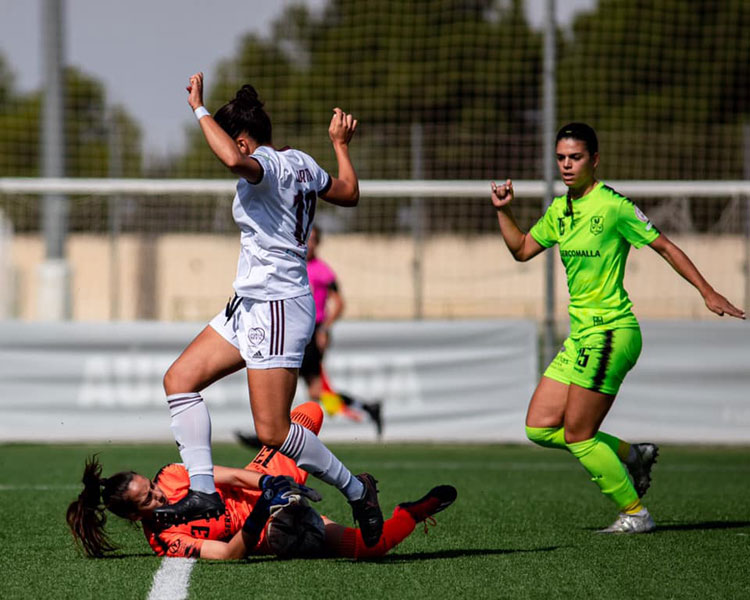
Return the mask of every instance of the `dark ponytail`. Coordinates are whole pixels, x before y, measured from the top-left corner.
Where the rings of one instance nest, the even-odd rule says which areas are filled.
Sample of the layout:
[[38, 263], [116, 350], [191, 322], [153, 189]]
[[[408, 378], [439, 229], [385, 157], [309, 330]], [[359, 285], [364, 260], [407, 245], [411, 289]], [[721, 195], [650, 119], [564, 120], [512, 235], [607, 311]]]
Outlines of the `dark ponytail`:
[[246, 84], [236, 93], [235, 98], [220, 108], [213, 117], [219, 125], [233, 140], [243, 133], [246, 133], [260, 145], [272, 144], [272, 128], [270, 119], [263, 108], [264, 104], [259, 98], [257, 92], [253, 86]]
[[101, 478], [102, 467], [95, 455], [86, 460], [82, 481], [84, 488], [76, 500], [69, 505], [66, 515], [66, 519], [76, 542], [80, 544], [87, 556], [100, 558], [117, 548], [111, 541], [104, 530], [107, 518], [105, 508], [122, 517], [128, 519], [136, 513], [136, 506], [125, 497], [129, 485], [135, 473], [131, 471], [118, 473], [109, 478]]
[[572, 194], [569, 188], [566, 195], [566, 209], [563, 216], [569, 216], [571, 219], [571, 230], [575, 225], [574, 218], [575, 220], [572, 199]]

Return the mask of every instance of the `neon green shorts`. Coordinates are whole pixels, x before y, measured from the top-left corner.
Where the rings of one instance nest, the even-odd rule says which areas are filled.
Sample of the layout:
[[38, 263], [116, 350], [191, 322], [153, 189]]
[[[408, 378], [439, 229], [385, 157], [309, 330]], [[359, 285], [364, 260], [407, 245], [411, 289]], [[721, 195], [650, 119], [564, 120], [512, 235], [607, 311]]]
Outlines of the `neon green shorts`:
[[642, 339], [640, 329], [626, 328], [594, 333], [575, 340], [569, 337], [564, 342], [563, 347], [544, 372], [544, 376], [565, 384], [574, 384], [590, 390], [611, 395], [617, 394], [625, 376], [636, 363], [642, 349]]

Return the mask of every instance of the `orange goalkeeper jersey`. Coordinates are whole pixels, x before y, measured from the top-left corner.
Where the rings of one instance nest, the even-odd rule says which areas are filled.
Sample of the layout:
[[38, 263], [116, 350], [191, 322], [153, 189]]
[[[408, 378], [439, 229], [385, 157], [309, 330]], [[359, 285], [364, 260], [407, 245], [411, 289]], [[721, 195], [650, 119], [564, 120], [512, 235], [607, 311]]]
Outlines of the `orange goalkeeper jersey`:
[[[187, 523], [163, 527], [153, 521], [143, 522], [144, 533], [150, 545], [157, 555], [177, 557], [198, 557], [204, 540], [228, 541], [242, 526], [260, 494], [258, 491], [218, 485], [217, 490], [225, 504], [225, 513], [219, 518], [193, 520]], [[166, 495], [169, 503], [177, 502], [187, 494], [190, 482], [187, 470], [180, 464], [171, 464], [162, 468], [154, 478], [154, 482]]]
[[[200, 519], [177, 525], [162, 526], [152, 521], [143, 521], [144, 533], [150, 545], [157, 555], [177, 557], [199, 557], [204, 540], [227, 541], [240, 530], [260, 495], [260, 491], [218, 484], [217, 489], [225, 504], [225, 513], [217, 519]], [[271, 448], [264, 446], [246, 469], [266, 474], [291, 476], [297, 483], [305, 483], [307, 476], [306, 472], [298, 468], [294, 461]], [[164, 467], [158, 472], [153, 481], [165, 494], [169, 503], [175, 503], [187, 495], [190, 483], [188, 473], [184, 465], [172, 463]], [[291, 412], [292, 421], [298, 423], [317, 434], [322, 426], [323, 416], [320, 406], [315, 402], [306, 402]], [[260, 554], [268, 553], [265, 527], [253, 552]]]

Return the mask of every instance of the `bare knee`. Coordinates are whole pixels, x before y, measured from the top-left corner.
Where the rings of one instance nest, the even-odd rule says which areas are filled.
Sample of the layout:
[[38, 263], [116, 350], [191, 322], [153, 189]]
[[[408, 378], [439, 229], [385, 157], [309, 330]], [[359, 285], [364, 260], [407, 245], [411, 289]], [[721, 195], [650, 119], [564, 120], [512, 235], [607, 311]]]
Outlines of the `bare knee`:
[[190, 376], [189, 370], [183, 367], [181, 361], [175, 361], [169, 368], [165, 374], [163, 380], [163, 386], [167, 395], [182, 393], [186, 393], [198, 391], [193, 380], [194, 378]]
[[281, 447], [286, 440], [289, 433], [290, 423], [288, 422], [283, 423], [259, 422], [256, 418], [255, 423], [255, 428], [256, 434], [261, 443], [267, 446], [275, 448]]

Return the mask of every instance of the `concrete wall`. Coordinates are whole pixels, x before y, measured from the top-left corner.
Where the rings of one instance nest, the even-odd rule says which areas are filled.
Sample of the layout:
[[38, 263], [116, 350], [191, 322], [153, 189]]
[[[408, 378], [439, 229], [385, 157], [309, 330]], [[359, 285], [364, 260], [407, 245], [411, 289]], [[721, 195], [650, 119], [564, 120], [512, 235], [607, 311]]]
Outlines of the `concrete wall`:
[[[434, 321], [415, 322], [343, 322], [337, 332], [336, 345], [326, 357], [326, 366], [334, 386], [365, 401], [382, 401], [385, 441], [427, 440], [477, 441], [522, 440], [525, 399], [531, 395], [537, 375], [536, 326], [532, 321], [508, 320]], [[0, 321], [0, 443], [15, 441], [96, 441], [172, 440], [161, 378], [169, 365], [201, 328], [201, 323], [127, 322], [113, 323]], [[212, 384], [203, 393], [211, 414], [213, 440], [230, 440], [235, 429], [252, 430], [246, 376], [243, 370]], [[375, 441], [376, 427], [366, 421], [359, 423], [338, 415], [325, 419], [324, 440]], [[299, 385], [297, 401], [307, 400], [305, 385]]]
[[[76, 234], [69, 237], [68, 254], [72, 269], [73, 319], [96, 320], [149, 318], [166, 321], [205, 321], [221, 310], [229, 297], [240, 243], [237, 235], [179, 234], [156, 236], [121, 235], [115, 248], [107, 236]], [[543, 262], [541, 258], [520, 265], [512, 259], [499, 235], [462, 236], [438, 235], [429, 237], [424, 249], [424, 315], [430, 318], [541, 317], [543, 309]], [[414, 314], [414, 290], [412, 272], [415, 251], [410, 237], [348, 235], [326, 235], [320, 255], [336, 269], [347, 302], [346, 317], [352, 319], [412, 318]], [[701, 297], [650, 248], [631, 251], [625, 283], [635, 303], [637, 315], [644, 318], [713, 318], [704, 307]], [[674, 237], [715, 288], [739, 305], [745, 304], [745, 240], [739, 236], [694, 236]], [[37, 319], [36, 296], [38, 266], [43, 257], [43, 243], [39, 236], [15, 235], [11, 245], [11, 276], [13, 315], [23, 319]], [[561, 264], [557, 261], [557, 286], [558, 314], [563, 323], [566, 319], [567, 290]]]
[[[385, 441], [525, 441], [524, 418], [527, 404], [537, 381], [537, 326], [532, 320], [452, 320], [343, 322], [337, 328], [334, 345], [326, 356], [326, 369], [334, 387], [367, 401], [383, 401]], [[162, 384], [163, 373], [202, 325], [198, 323], [128, 322], [109, 323], [0, 321], [0, 441], [78, 441], [172, 440]], [[604, 430], [631, 440], [689, 443], [750, 443], [750, 407], [747, 402], [750, 385], [750, 323], [736, 320], [689, 322], [643, 320], [644, 350], [635, 368], [627, 376], [614, 407], [604, 423]], [[210, 386], [203, 393], [211, 412], [214, 440], [230, 440], [235, 429], [251, 430], [246, 376], [242, 370]], [[327, 419], [322, 434], [323, 440], [375, 440], [375, 430], [370, 422], [356, 423], [339, 415]], [[298, 388], [298, 402], [307, 398], [303, 383]]]

